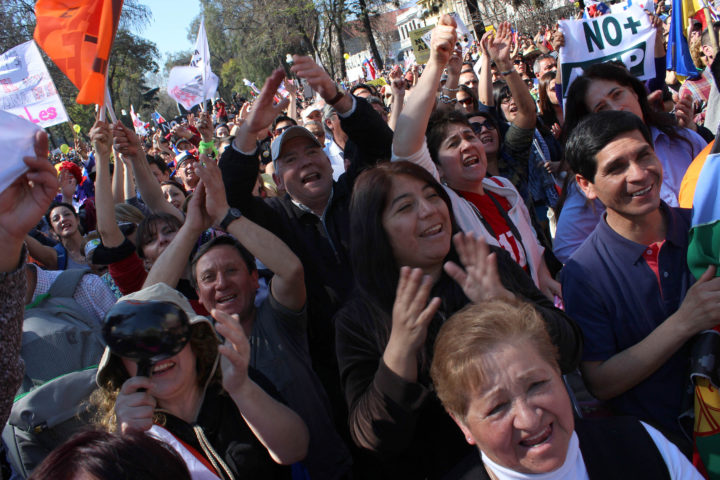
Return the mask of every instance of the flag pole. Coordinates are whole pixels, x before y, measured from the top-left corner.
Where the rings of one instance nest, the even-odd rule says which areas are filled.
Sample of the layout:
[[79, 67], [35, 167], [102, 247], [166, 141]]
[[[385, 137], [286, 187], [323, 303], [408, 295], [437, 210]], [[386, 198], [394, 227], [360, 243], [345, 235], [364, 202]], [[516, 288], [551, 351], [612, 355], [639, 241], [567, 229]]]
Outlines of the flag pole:
[[718, 39], [717, 35], [713, 26], [713, 21], [710, 9], [707, 1], [703, 0], [703, 10], [707, 25], [710, 42], [712, 48], [716, 56], [718, 53]]

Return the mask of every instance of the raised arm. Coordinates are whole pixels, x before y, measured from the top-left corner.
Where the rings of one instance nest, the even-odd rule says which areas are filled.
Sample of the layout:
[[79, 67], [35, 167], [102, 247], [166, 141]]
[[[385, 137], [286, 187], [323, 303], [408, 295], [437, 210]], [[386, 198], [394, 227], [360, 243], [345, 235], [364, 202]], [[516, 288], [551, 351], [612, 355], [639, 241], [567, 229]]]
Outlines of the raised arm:
[[23, 158], [29, 170], [22, 175], [0, 194], [0, 244], [4, 250], [0, 258], [0, 329], [1, 333], [0, 338], [0, 369], [3, 373], [3, 380], [0, 384], [0, 424], [4, 425], [9, 417], [15, 395], [22, 381], [23, 365], [20, 356], [24, 304], [26, 285], [24, 267], [23, 243], [26, 235], [43, 216], [57, 191], [58, 183], [55, 170], [47, 159], [48, 153], [48, 141], [46, 132], [42, 131], [36, 134], [34, 142], [36, 156]]
[[536, 122], [536, 112], [535, 103], [525, 83], [515, 69], [510, 56], [510, 51], [512, 40], [511, 26], [509, 22], [504, 22], [499, 25], [496, 36], [491, 36], [487, 44], [487, 51], [506, 81], [518, 110], [517, 114], [513, 122], [517, 127], [525, 129], [531, 129], [535, 128]]
[[391, 107], [388, 124], [391, 130], [395, 131], [399, 116], [404, 106], [405, 90], [404, 80], [400, 66], [395, 65], [389, 75], [391, 82], [391, 90], [392, 94], [391, 101]]
[[142, 288], [146, 288], [157, 283], [164, 283], [175, 288], [186, 269], [193, 248], [202, 232], [213, 224], [205, 209], [205, 187], [201, 180], [197, 186], [189, 203], [187, 218], [173, 239], [154, 263], [149, 271]]
[[120, 246], [124, 242], [124, 237], [115, 219], [114, 208], [109, 169], [110, 156], [112, 149], [112, 134], [108, 124], [97, 120], [89, 134], [95, 151], [96, 163], [95, 202], [97, 214], [97, 230], [105, 247], [111, 248]]
[[134, 132], [126, 127], [121, 122], [116, 122], [112, 129], [114, 145], [117, 151], [127, 159], [132, 166], [135, 177], [140, 194], [143, 200], [150, 210], [156, 213], [168, 213], [176, 217], [182, 221], [184, 219], [183, 215], [180, 211], [165, 200], [160, 186], [157, 180], [154, 176], [146, 159], [138, 138]]
[[256, 140], [258, 133], [267, 128], [277, 116], [281, 114], [283, 110], [288, 104], [288, 99], [281, 100], [278, 104], [274, 104], [273, 98], [277, 91], [285, 75], [282, 69], [276, 69], [266, 80], [261, 92], [252, 105], [252, 107], [246, 119], [238, 129], [233, 145], [238, 151], [250, 154], [256, 151]]
[[212, 315], [216, 321], [215, 325], [218, 332], [225, 337], [225, 342], [217, 348], [222, 356], [221, 362], [223, 386], [233, 400], [242, 416], [255, 435], [266, 448], [274, 461], [280, 464], [288, 465], [301, 460], [306, 456], [309, 442], [308, 430], [301, 418], [289, 408], [273, 398], [248, 377], [248, 368], [250, 356], [250, 346], [247, 338], [240, 326], [238, 317], [213, 309]]
[[[305, 305], [306, 295], [303, 266], [297, 256], [290, 250], [288, 246], [272, 233], [243, 216], [229, 224], [228, 231], [234, 237], [270, 270], [274, 273], [271, 285], [271, 292], [274, 298], [282, 305], [291, 310], [298, 311]], [[229, 208], [226, 197], [220, 170], [214, 161], [205, 157], [200, 157], [204, 160], [195, 168], [204, 185], [205, 195], [205, 206], [207, 213], [215, 225], [219, 225], [228, 212]]]
[[494, 102], [492, 81], [491, 64], [492, 60], [488, 51], [488, 46], [492, 39], [494, 34], [494, 31], [487, 31], [482, 37], [479, 43], [479, 46], [481, 54], [481, 68], [478, 80], [478, 97], [481, 104], [491, 107], [494, 106]]
[[120, 159], [120, 155], [116, 154], [115, 158], [113, 175], [112, 182], [112, 191], [114, 202], [117, 204], [125, 201], [124, 190], [124, 179], [126, 172], [125, 164]]
[[424, 71], [413, 90], [412, 95], [408, 98], [397, 123], [392, 146], [394, 156], [401, 157], [407, 157], [419, 151], [423, 146], [425, 130], [434, 106], [437, 89], [443, 70], [454, 50], [456, 39], [456, 24], [450, 15], [444, 15], [432, 33], [430, 57]]

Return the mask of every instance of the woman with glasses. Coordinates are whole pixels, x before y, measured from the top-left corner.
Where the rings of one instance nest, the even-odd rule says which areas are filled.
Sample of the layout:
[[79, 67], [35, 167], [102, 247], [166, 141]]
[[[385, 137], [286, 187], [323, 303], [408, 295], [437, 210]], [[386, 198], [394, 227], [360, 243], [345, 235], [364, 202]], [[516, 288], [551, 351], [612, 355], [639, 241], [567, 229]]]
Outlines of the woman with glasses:
[[467, 113], [474, 112], [478, 110], [479, 106], [477, 94], [472, 91], [468, 86], [464, 85], [458, 85], [459, 90], [456, 95], [458, 109]]
[[[465, 115], [457, 111], [432, 113], [435, 94], [442, 70], [451, 53], [433, 51], [424, 75], [420, 79], [404, 108], [402, 118], [398, 121], [393, 142], [393, 160], [407, 160], [422, 166], [443, 183], [450, 198], [457, 223], [461, 229], [484, 237], [489, 244], [502, 247], [533, 279], [542, 292], [550, 299], [560, 295], [560, 285], [551, 276], [543, 258], [544, 249], [538, 241], [532, 226], [530, 216], [521, 196], [509, 179], [498, 176], [487, 177], [486, 173], [497, 174], [500, 148], [500, 140], [497, 123], [490, 115], [482, 114], [470, 115], [470, 123]], [[514, 90], [525, 91], [517, 95], [520, 100], [516, 124], [512, 125], [506, 135], [504, 149], [512, 153], [514, 158], [524, 158], [525, 164], [533, 133], [535, 117], [534, 103], [517, 72], [513, 68], [509, 58], [510, 24], [504, 23], [499, 28], [496, 36], [487, 35], [483, 39], [485, 49], [507, 77]], [[440, 43], [433, 32], [433, 49], [440, 49]]]

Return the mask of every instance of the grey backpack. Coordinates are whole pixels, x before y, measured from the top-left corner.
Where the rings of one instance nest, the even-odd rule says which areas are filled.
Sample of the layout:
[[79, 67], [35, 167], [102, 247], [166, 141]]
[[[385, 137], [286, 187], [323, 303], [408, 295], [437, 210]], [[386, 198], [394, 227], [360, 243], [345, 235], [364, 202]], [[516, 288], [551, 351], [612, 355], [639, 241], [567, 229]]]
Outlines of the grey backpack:
[[72, 297], [77, 286], [88, 270], [71, 269], [65, 271], [55, 280], [47, 294], [42, 296], [32, 305], [26, 308], [24, 319], [21, 356], [25, 363], [25, 372], [22, 385], [15, 399], [9, 420], [2, 433], [2, 437], [7, 449], [7, 456], [15, 472], [25, 477], [54, 449], [87, 424], [87, 419], [80, 418], [85, 410], [83, 404], [95, 388], [95, 373], [104, 349], [104, 343], [101, 333], [101, 322], [90, 316]]

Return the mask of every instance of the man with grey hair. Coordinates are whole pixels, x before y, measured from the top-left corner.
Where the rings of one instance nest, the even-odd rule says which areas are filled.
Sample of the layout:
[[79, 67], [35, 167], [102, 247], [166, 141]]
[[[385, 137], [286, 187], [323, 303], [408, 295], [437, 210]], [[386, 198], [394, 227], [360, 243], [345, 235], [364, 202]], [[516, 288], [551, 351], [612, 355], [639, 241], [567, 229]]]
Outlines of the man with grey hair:
[[540, 54], [536, 59], [533, 66], [534, 75], [539, 79], [546, 73], [550, 71], [557, 70], [557, 61], [555, 57], [550, 54]]
[[274, 178], [279, 188], [285, 188], [287, 195], [261, 200], [251, 195], [251, 186], [242, 185], [249, 172], [257, 172], [258, 163], [256, 137], [286, 106], [286, 99], [274, 105], [273, 98], [284, 76], [283, 70], [276, 70], [267, 80], [248, 117], [241, 126], [232, 145], [223, 154], [219, 161], [229, 205], [238, 209], [251, 220], [265, 227], [281, 238], [300, 259], [303, 265], [307, 289], [308, 337], [313, 366], [326, 389], [332, 405], [337, 427], [347, 431], [347, 405], [340, 389], [339, 374], [334, 348], [333, 316], [349, 296], [354, 284], [348, 250], [350, 241], [349, 204], [355, 179], [363, 169], [383, 159], [390, 159], [393, 132], [366, 101], [343, 92], [311, 57], [295, 55], [292, 70], [299, 78], [305, 78], [314, 90], [335, 109], [334, 117], [347, 135], [344, 147], [344, 157], [349, 160], [349, 168], [335, 182], [330, 161], [316, 137], [303, 127], [292, 127], [284, 131], [270, 147], [275, 169]]
[[333, 179], [337, 181], [341, 174], [345, 172], [345, 168], [344, 151], [348, 138], [347, 134], [343, 131], [337, 111], [330, 105], [326, 105], [323, 109], [323, 122], [327, 132], [323, 150], [330, 160], [333, 171]]

